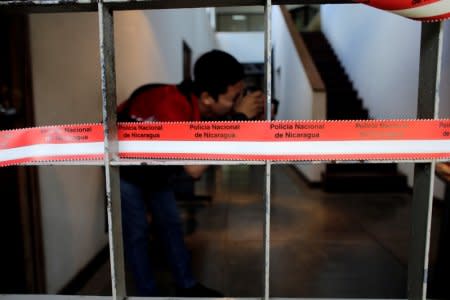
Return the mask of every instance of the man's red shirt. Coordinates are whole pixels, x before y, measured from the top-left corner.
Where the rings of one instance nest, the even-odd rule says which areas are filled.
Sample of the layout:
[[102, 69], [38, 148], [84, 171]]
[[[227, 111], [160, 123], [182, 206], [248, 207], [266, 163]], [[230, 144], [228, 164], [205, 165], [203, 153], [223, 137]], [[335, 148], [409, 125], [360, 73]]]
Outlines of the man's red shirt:
[[178, 121], [197, 121], [201, 120], [197, 97], [193, 94], [188, 96], [182, 93], [177, 85], [149, 85], [148, 88], [142, 87], [126, 101], [118, 107], [118, 114], [123, 118], [124, 114], [127, 121], [148, 122], [152, 122], [159, 121], [163, 122]]
[[[157, 122], [201, 121], [201, 117], [198, 104], [198, 97], [191, 93], [183, 92], [181, 85], [154, 84], [150, 84], [138, 88], [130, 97], [118, 107], [118, 121], [125, 122]], [[182, 170], [179, 166], [127, 166], [121, 168], [121, 177], [126, 180], [145, 187], [150, 190], [164, 190], [172, 186]]]

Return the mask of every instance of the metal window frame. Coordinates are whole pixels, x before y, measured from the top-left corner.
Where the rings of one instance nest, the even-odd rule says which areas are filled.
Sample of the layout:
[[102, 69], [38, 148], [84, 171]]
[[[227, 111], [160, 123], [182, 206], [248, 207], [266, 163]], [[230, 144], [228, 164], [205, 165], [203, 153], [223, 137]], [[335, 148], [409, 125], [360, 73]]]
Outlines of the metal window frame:
[[[273, 4], [330, 4], [353, 3], [348, 0], [237, 0], [71, 0], [9, 0], [0, 2], [0, 10], [27, 12], [98, 11], [100, 38], [99, 42], [101, 67], [104, 137], [104, 161], [81, 162], [66, 162], [32, 163], [28, 165], [103, 165], [105, 169], [108, 221], [108, 226], [111, 266], [112, 299], [144, 299], [133, 297], [127, 297], [125, 284], [121, 221], [119, 174], [119, 165], [137, 165], [143, 162], [154, 165], [174, 165], [195, 164], [199, 161], [143, 160], [119, 160], [118, 155], [118, 145], [116, 119], [116, 83], [115, 75], [113, 13], [116, 10], [178, 8], [261, 5], [265, 7], [265, 60], [267, 107], [271, 107], [271, 50], [272, 46], [271, 29], [271, 13]], [[408, 269], [408, 300], [426, 299], [433, 191], [434, 173], [436, 160], [424, 160], [415, 162], [412, 216], [412, 237]], [[418, 107], [418, 119], [437, 119], [439, 99], [439, 83], [442, 51], [443, 27], [441, 23], [422, 23]], [[271, 194], [271, 164], [285, 164], [290, 162], [220, 161], [208, 161], [209, 164], [218, 165], [265, 165], [265, 183], [264, 204], [265, 208], [264, 233], [264, 260], [263, 289], [261, 298], [244, 298], [249, 300], [258, 299], [284, 300], [288, 298], [271, 298], [269, 288], [270, 276], [270, 216]], [[110, 299], [111, 297], [89, 296], [37, 295], [0, 295], [1, 299], [9, 300], [24, 299], [48, 299], [63, 300], [90, 299], [94, 300]], [[266, 119], [271, 120], [271, 110], [266, 111]], [[149, 298], [157, 300], [166, 300], [174, 298]], [[405, 162], [392, 160], [383, 163]], [[379, 161], [365, 161], [361, 163], [381, 162]], [[355, 163], [351, 161], [343, 161], [340, 163]], [[324, 163], [318, 160], [310, 163]]]

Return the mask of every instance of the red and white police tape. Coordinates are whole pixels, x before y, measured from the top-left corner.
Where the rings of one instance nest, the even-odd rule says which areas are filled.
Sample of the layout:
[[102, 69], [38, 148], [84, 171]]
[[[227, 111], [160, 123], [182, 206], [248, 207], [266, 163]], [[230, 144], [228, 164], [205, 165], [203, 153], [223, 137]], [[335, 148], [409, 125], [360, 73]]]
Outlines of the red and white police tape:
[[450, 18], [450, 0], [355, 0], [355, 2], [363, 3], [373, 7], [388, 11], [409, 18], [422, 21], [442, 21]]
[[[185, 122], [122, 123], [118, 123], [119, 157], [129, 159], [176, 159], [199, 160], [256, 160], [301, 161], [360, 160], [450, 160], [450, 120], [381, 120], [351, 121], [301, 121], [217, 122]], [[37, 162], [81, 160], [86, 161], [104, 159], [103, 128], [101, 124], [86, 124], [82, 125], [67, 125], [0, 131], [0, 166]]]

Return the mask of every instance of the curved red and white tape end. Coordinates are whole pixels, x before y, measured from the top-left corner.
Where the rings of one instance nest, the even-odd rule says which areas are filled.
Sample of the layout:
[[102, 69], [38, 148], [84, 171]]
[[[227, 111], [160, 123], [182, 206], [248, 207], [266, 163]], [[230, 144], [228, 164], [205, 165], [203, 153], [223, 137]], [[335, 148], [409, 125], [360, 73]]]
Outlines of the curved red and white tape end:
[[387, 11], [412, 19], [425, 22], [437, 22], [446, 20], [450, 18], [450, 0], [357, 0], [356, 2], [362, 3], [367, 5]]

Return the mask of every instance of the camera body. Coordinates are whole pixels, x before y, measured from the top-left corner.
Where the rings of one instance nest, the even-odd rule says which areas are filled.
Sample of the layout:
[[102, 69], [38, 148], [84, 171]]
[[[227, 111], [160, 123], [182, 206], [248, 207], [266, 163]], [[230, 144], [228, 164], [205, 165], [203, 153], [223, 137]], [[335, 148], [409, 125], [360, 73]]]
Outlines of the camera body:
[[263, 92], [263, 89], [259, 87], [250, 85], [251, 86], [247, 86], [244, 90], [244, 95], [247, 95], [257, 91], [259, 91]]

